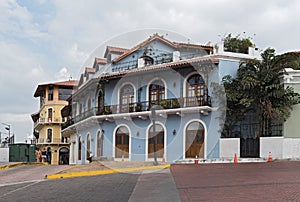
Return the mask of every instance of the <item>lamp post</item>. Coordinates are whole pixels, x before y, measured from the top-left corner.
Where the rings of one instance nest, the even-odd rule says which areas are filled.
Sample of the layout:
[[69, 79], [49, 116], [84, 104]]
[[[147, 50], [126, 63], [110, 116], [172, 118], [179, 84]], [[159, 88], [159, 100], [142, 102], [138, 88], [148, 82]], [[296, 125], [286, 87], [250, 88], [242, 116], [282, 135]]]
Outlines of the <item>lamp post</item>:
[[157, 151], [156, 144], [156, 131], [155, 127], [156, 115], [155, 106], [151, 108], [151, 112], [150, 119], [152, 120], [153, 126], [153, 132], [154, 136], [152, 137], [151, 138], [153, 142], [154, 146], [153, 144], [154, 148], [154, 163], [152, 164], [157, 165], [158, 165], [157, 158], [157, 153], [156, 149]]
[[5, 129], [8, 130], [9, 137], [8, 142], [9, 145], [10, 143], [10, 127], [12, 127], [8, 124], [0, 122], [2, 124], [6, 126]]

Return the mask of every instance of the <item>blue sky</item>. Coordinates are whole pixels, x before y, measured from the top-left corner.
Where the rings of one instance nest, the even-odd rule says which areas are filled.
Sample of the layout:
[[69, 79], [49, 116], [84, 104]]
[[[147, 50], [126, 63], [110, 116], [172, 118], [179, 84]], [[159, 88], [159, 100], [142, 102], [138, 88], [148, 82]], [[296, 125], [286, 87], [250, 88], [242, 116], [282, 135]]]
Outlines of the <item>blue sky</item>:
[[[26, 136], [32, 134], [32, 123], [30, 115], [38, 111], [38, 99], [32, 97], [38, 84], [68, 79], [71, 75], [74, 79], [78, 79], [86, 60], [94, 50], [106, 41], [124, 33], [147, 28], [155, 28], [172, 31], [186, 36], [193, 41], [201, 44], [205, 44], [210, 41], [214, 44], [220, 41], [222, 37], [229, 33], [236, 34], [253, 38], [253, 42], [261, 49], [272, 47], [279, 53], [296, 50], [300, 50], [300, 29], [298, 25], [300, 17], [300, 2], [295, 0], [286, 1], [276, 0], [267, 0], [263, 1], [257, 0], [248, 1], [244, 0], [213, 0], [209, 1], [189, 0], [185, 1], [177, 0], [158, 0], [148, 1], [132, 0], [128, 1], [118, 0], [103, 1], [95, 0], [54, 0], [50, 1], [44, 0], [1, 0], [0, 5], [0, 88], [1, 95], [0, 104], [0, 122], [11, 124], [12, 133], [15, 133], [17, 142], [23, 142]], [[4, 126], [0, 124], [0, 132], [6, 132]]]

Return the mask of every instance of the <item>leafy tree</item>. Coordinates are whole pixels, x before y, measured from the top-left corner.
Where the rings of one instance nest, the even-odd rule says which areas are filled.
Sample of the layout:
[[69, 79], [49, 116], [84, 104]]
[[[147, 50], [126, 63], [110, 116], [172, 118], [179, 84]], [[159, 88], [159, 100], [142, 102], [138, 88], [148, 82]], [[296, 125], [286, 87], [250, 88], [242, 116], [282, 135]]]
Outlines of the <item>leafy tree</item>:
[[285, 121], [290, 115], [293, 105], [300, 103], [300, 95], [294, 92], [293, 88], [289, 87], [284, 87], [282, 80], [285, 68], [291, 67], [291, 63], [295, 67], [300, 64], [294, 61], [299, 59], [292, 54], [275, 55], [275, 50], [268, 48], [261, 55], [261, 60], [252, 59], [242, 62], [238, 70], [236, 79], [227, 76], [223, 78], [223, 83], [226, 89], [227, 103], [226, 121], [224, 129], [232, 127], [238, 121], [243, 119], [249, 110], [254, 110], [256, 115], [260, 118], [260, 136], [271, 136], [271, 121]]
[[248, 36], [248, 38], [240, 38], [240, 35], [238, 35], [235, 37], [234, 37], [230, 34], [228, 34], [224, 39], [224, 46], [225, 50], [231, 52], [248, 53], [248, 47], [255, 47], [255, 45], [251, 40]]

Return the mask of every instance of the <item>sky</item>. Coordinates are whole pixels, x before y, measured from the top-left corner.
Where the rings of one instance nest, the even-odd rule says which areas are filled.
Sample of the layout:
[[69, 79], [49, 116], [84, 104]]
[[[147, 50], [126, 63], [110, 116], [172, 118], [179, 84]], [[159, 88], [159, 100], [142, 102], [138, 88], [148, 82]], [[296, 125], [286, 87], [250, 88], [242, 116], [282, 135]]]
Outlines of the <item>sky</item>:
[[[281, 0], [212, 0], [208, 1], [194, 0], [152, 0], [147, 1], [133, 0], [75, 0], [0, 0], [0, 123], [9, 124], [17, 142], [24, 142], [25, 138], [31, 136], [33, 131], [33, 124], [30, 115], [39, 111], [39, 99], [33, 96], [38, 84], [69, 79], [69, 78], [78, 79], [83, 70], [83, 66], [91, 66], [87, 60], [98, 47], [115, 37], [138, 30], [151, 29], [163, 30], [167, 33], [171, 32], [186, 36], [187, 39], [200, 44], [217, 43], [229, 33], [243, 37], [250, 37], [257, 47], [263, 50], [269, 47], [274, 48], [277, 53], [300, 50], [300, 30], [299, 26], [300, 12], [300, 1], [294, 0], [285, 1]], [[0, 124], [0, 133], [7, 133], [6, 125]], [[98, 57], [103, 57], [100, 52]]]

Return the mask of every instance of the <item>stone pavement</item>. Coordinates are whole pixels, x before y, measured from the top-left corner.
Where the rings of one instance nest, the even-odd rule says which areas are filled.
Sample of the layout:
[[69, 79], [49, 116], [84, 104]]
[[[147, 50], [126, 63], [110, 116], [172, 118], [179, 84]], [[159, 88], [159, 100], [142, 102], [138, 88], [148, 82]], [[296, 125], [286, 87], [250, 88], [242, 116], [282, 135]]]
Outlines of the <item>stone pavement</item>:
[[260, 163], [250, 163], [228, 164], [212, 164], [190, 165], [172, 165], [171, 170], [178, 192], [182, 201], [300, 201], [300, 161], [280, 161], [282, 162]]

